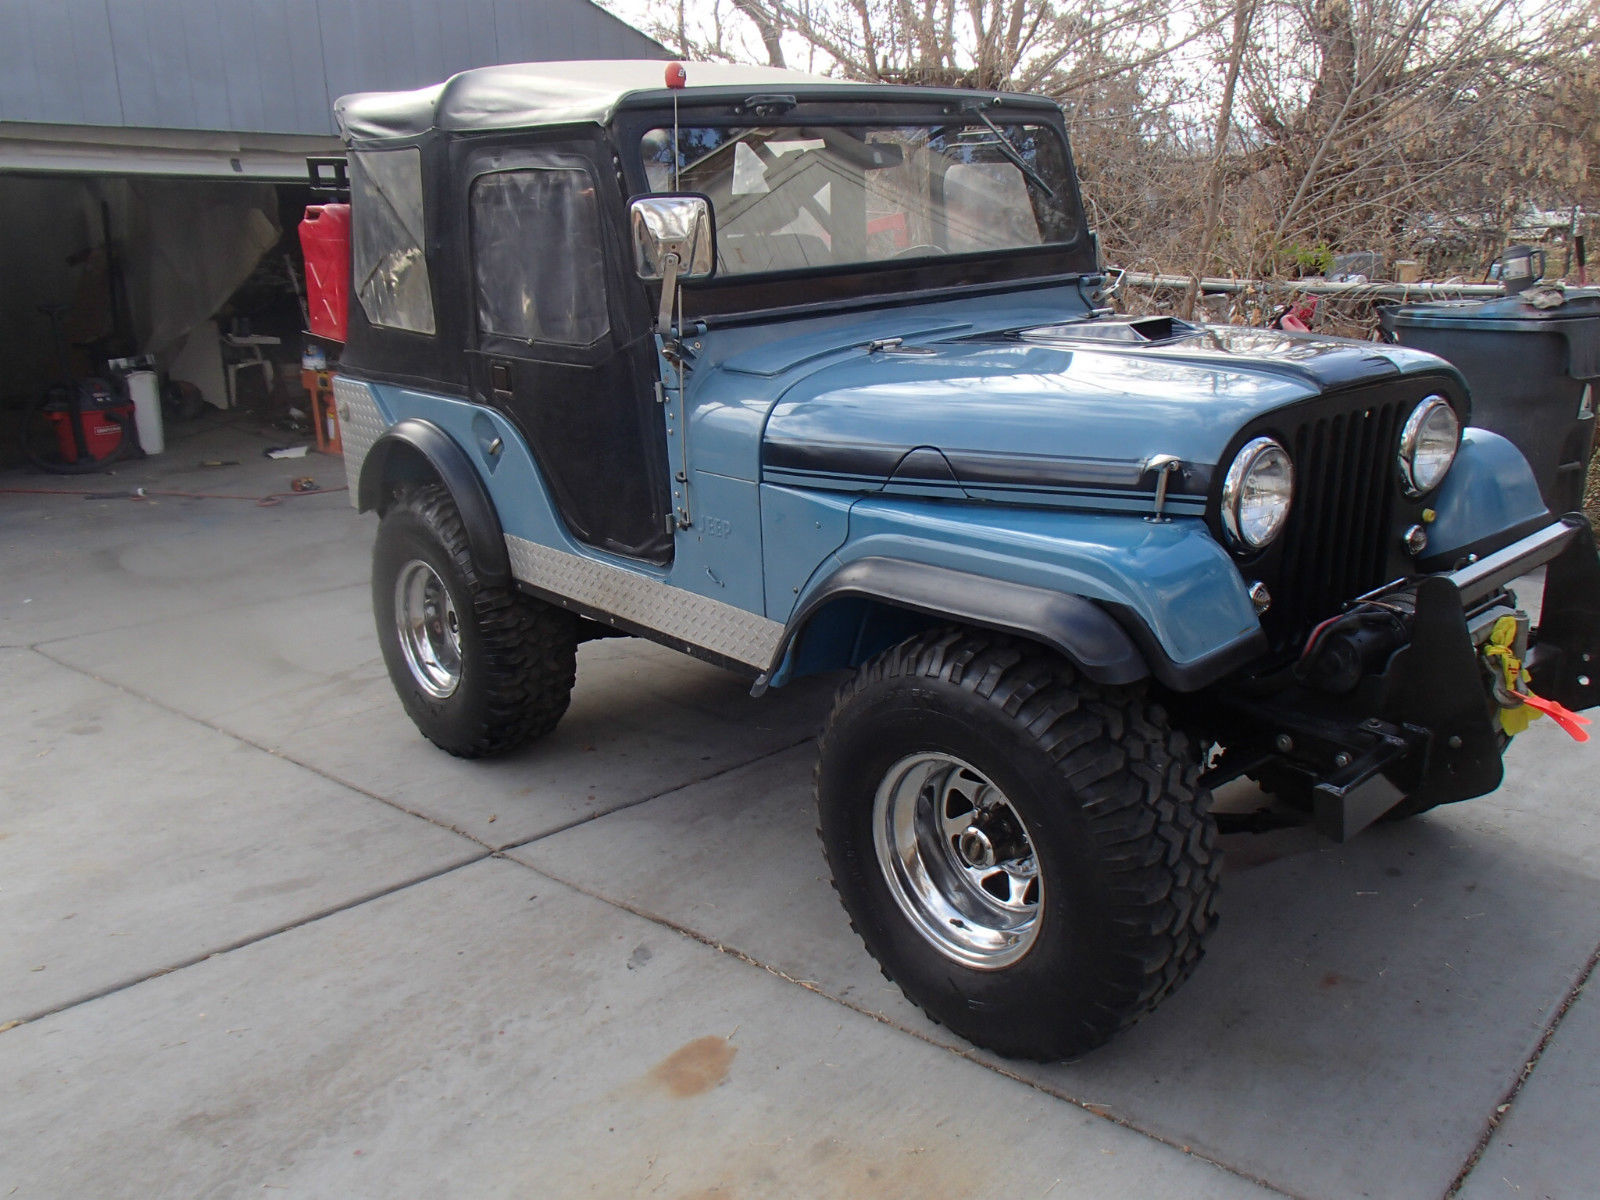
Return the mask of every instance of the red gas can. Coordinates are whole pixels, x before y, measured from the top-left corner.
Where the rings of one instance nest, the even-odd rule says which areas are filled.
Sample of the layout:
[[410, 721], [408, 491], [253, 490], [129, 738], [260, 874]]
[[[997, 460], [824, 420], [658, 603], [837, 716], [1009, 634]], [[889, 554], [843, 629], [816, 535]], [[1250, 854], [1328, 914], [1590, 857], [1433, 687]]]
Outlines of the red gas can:
[[350, 207], [347, 203], [308, 206], [299, 228], [305, 263], [310, 330], [313, 334], [341, 342], [346, 341], [348, 292], [351, 270], [350, 247]]

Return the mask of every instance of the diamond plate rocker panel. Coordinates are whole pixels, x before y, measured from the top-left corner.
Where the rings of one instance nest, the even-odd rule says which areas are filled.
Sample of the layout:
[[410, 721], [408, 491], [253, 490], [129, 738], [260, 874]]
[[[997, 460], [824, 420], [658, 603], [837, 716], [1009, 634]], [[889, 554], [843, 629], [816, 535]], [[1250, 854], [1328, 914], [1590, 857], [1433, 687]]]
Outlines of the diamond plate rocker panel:
[[722, 602], [653, 580], [617, 567], [545, 547], [508, 534], [505, 538], [513, 574], [517, 579], [590, 608], [759, 669], [769, 668], [785, 628], [782, 624]]
[[367, 384], [335, 375], [333, 382], [333, 391], [339, 418], [344, 461], [351, 505], [359, 508], [359, 482], [364, 461], [373, 444], [385, 431], [387, 426]]

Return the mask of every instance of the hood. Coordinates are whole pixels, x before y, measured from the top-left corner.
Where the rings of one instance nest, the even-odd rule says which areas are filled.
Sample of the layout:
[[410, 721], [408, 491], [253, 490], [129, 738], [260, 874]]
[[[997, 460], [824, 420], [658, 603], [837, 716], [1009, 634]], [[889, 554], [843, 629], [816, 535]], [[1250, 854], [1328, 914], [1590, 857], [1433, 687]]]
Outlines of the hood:
[[1074, 504], [1149, 512], [1155, 487], [1152, 459], [1172, 455], [1181, 464], [1169, 480], [1168, 512], [1199, 514], [1220, 459], [1240, 427], [1265, 412], [1324, 393], [1393, 379], [1408, 372], [1450, 370], [1441, 360], [1399, 347], [1239, 328], [1205, 329], [1158, 317], [1141, 321], [1098, 321], [1030, 328], [1017, 333], [878, 349], [821, 367], [788, 388], [769, 413], [763, 451], [763, 479], [862, 491], [882, 489], [1039, 503], [1043, 494]]
[[1440, 359], [1395, 345], [1238, 326], [1198, 326], [1168, 317], [1073, 322], [1030, 328], [1016, 335], [1020, 340], [1039, 344], [1098, 348], [1202, 366], [1251, 371], [1296, 380], [1323, 392], [1389, 379], [1405, 372], [1444, 366]]

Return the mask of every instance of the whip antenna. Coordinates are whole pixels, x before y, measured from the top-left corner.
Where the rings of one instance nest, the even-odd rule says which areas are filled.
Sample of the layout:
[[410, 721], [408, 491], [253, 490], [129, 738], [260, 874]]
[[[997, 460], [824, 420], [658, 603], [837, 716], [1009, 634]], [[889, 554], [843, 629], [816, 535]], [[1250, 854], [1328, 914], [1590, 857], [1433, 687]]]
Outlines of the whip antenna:
[[673, 91], [673, 138], [672, 143], [673, 165], [673, 191], [680, 190], [680, 168], [678, 92], [686, 86], [686, 70], [681, 62], [672, 62], [667, 65], [665, 72], [665, 81], [667, 88]]

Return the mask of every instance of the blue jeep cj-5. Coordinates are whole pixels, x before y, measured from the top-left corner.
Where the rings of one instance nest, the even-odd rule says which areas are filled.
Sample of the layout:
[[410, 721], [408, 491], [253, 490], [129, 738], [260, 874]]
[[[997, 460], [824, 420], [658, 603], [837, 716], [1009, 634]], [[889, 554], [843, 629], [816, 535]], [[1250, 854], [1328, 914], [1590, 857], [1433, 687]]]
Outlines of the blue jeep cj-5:
[[[1470, 426], [1470, 397], [1455, 369], [1403, 347], [1111, 314], [1058, 107], [1041, 97], [844, 83], [766, 69], [692, 64], [687, 88], [664, 87], [661, 62], [485, 67], [416, 93], [355, 95], [339, 102], [353, 218], [348, 339], [334, 386], [354, 503], [379, 514], [372, 592], [382, 650], [402, 704], [426, 737], [454, 755], [496, 755], [550, 731], [567, 706], [581, 640], [638, 635], [749, 675], [757, 694], [811, 672], [849, 670], [820, 741], [815, 781], [821, 837], [839, 896], [869, 952], [928, 1015], [1000, 1054], [1055, 1058], [1083, 1053], [1147, 1012], [1191, 973], [1214, 922], [1219, 861], [1208, 787], [1248, 774], [1335, 838], [1496, 789], [1508, 740], [1538, 708], [1580, 733], [1571, 712], [1600, 704], [1600, 560], [1584, 519], [1548, 513], [1525, 461], [1506, 439]], [[1546, 567], [1541, 623], [1533, 629], [1507, 584]]]

